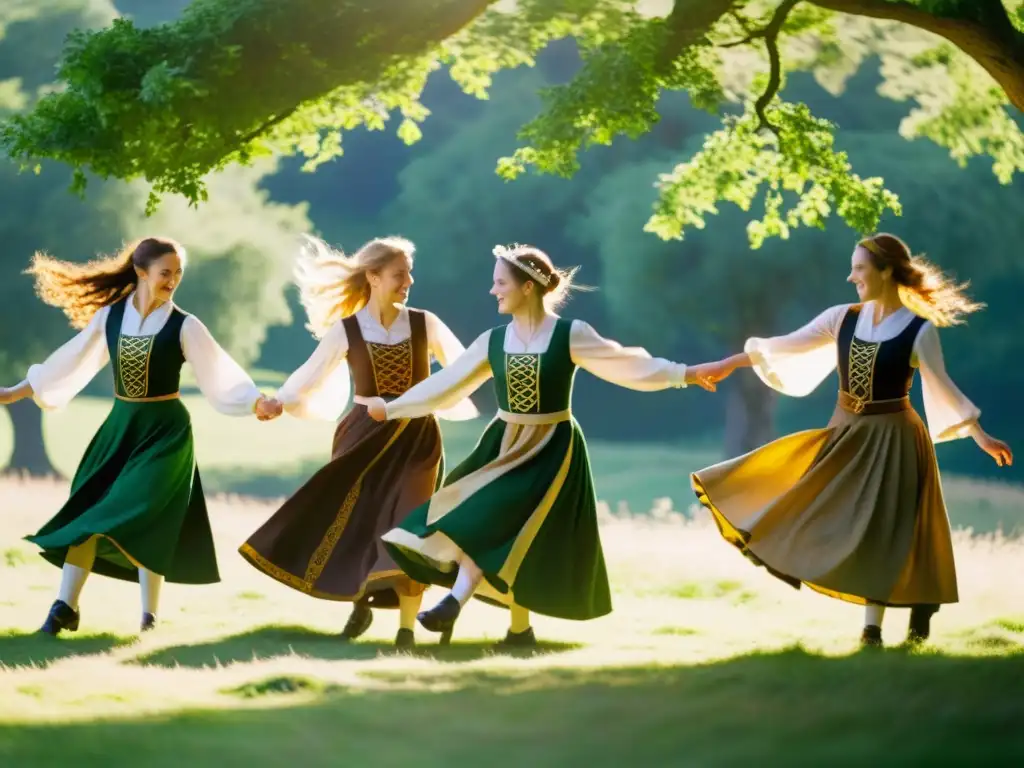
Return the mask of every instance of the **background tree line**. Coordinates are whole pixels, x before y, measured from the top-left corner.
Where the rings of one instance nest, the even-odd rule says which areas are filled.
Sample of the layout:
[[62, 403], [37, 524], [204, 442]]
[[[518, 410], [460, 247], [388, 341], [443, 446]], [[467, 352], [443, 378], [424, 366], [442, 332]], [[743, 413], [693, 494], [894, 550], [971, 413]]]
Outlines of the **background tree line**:
[[[488, 289], [494, 243], [532, 242], [549, 251], [558, 263], [582, 265], [581, 279], [600, 290], [576, 297], [566, 312], [586, 317], [606, 334], [674, 359], [696, 361], [737, 349], [748, 335], [768, 335], [793, 329], [828, 304], [855, 298], [845, 279], [855, 234], [836, 218], [824, 230], [802, 229], [750, 251], [745, 213], [725, 204], [713, 226], [689, 233], [685, 241], [665, 241], [642, 231], [658, 195], [651, 180], [675, 158], [692, 155], [719, 120], [694, 107], [685, 93], [665, 93], [658, 102], [659, 121], [648, 134], [584, 153], [576, 177], [527, 176], [510, 185], [494, 174], [494, 157], [515, 151], [517, 129], [539, 112], [541, 88], [567, 82], [580, 70], [579, 54], [571, 40], [543, 50], [535, 67], [498, 72], [487, 101], [473, 100], [443, 76], [430, 78], [422, 102], [434, 115], [411, 147], [382, 132], [356, 131], [345, 136], [345, 155], [306, 174], [297, 160], [267, 161], [251, 169], [232, 168], [213, 177], [214, 193], [197, 211], [169, 198], [151, 220], [144, 215], [147, 192], [141, 184], [94, 180], [84, 201], [67, 193], [70, 170], [45, 163], [39, 175], [19, 174], [13, 163], [0, 161], [0, 233], [3, 237], [0, 366], [9, 381], [70, 335], [62, 315], [33, 299], [30, 281], [20, 274], [33, 250], [44, 249], [64, 258], [85, 259], [147, 232], [162, 231], [186, 242], [192, 265], [178, 301], [201, 315], [225, 345], [245, 363], [289, 371], [313, 348], [288, 279], [298, 231], [313, 230], [348, 250], [377, 234], [402, 233], [420, 248], [413, 303], [439, 311], [465, 341], [498, 321]], [[883, 81], [876, 62], [837, 83], [809, 74], [791, 74], [783, 94], [842, 127], [839, 143], [861, 175], [881, 175], [902, 200], [903, 217], [888, 216], [881, 224], [959, 276], [972, 281], [974, 295], [990, 305], [968, 325], [942, 334], [947, 364], [953, 376], [1011, 442], [1024, 437], [1024, 422], [1011, 395], [1021, 384], [1018, 294], [1024, 285], [1018, 252], [1022, 232], [1020, 187], [999, 185], [986, 163], [974, 160], [959, 168], [942, 148], [923, 141], [907, 142], [897, 134], [906, 109], [877, 93]], [[729, 454], [748, 448], [783, 430], [820, 423], [827, 417], [835, 390], [826, 384], [810, 398], [778, 400], [748, 374], [728, 382], [718, 397], [695, 392], [638, 395], [581, 376], [576, 407], [594, 437], [616, 440], [718, 440]], [[160, 3], [96, 0], [20, 0], [0, 10], [0, 110], [25, 111], [49, 88], [64, 36], [71, 28], [105, 26], [118, 14], [132, 14], [142, 26], [173, 19], [188, 2]], [[12, 468], [46, 469], [38, 411], [30, 405], [9, 411], [18, 435]], [[990, 470], [967, 445], [943, 448], [944, 468], [979, 473]]]

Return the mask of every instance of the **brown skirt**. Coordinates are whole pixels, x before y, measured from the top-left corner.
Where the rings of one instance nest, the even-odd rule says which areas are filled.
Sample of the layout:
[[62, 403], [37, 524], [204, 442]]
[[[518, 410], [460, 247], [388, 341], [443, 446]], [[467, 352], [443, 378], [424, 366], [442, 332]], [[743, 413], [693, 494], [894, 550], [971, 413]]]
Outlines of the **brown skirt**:
[[736, 546], [755, 563], [796, 588], [803, 584], [821, 593], [854, 603], [894, 606], [953, 603], [959, 599], [949, 523], [932, 442], [921, 418], [911, 409], [881, 415], [856, 415], [838, 407], [827, 428], [787, 435], [745, 455], [693, 473], [690, 480], [700, 502], [710, 510], [724, 538]]
[[398, 525], [410, 511], [429, 500], [442, 473], [443, 455], [440, 430], [434, 417], [378, 423], [369, 417], [364, 406], [356, 405], [336, 428], [332, 458], [238, 549], [242, 556], [256, 568], [279, 582], [319, 599], [354, 602], [366, 596], [373, 607], [396, 607], [398, 594], [419, 594], [425, 587], [407, 578], [382, 547], [381, 536]]

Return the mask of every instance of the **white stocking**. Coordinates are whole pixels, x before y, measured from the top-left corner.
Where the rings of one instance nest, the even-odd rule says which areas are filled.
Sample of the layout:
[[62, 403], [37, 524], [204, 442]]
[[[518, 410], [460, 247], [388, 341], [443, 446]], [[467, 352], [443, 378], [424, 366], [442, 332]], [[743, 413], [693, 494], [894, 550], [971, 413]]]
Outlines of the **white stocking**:
[[139, 568], [139, 578], [142, 602], [142, 612], [151, 614], [155, 617], [158, 611], [159, 599], [160, 593], [164, 578], [163, 576], [143, 568]]
[[77, 612], [79, 600], [84, 585], [92, 569], [95, 560], [97, 545], [97, 538], [94, 535], [79, 545], [69, 547], [62, 570], [62, 579], [58, 598]]
[[463, 606], [468, 602], [483, 576], [481, 569], [466, 555], [461, 558], [458, 576], [451, 592], [452, 596]]
[[65, 562], [62, 571], [62, 578], [58, 598], [77, 612], [81, 593], [90, 571], [80, 567]]
[[869, 604], [865, 606], [865, 626], [874, 626], [881, 627], [885, 609], [886, 606]]

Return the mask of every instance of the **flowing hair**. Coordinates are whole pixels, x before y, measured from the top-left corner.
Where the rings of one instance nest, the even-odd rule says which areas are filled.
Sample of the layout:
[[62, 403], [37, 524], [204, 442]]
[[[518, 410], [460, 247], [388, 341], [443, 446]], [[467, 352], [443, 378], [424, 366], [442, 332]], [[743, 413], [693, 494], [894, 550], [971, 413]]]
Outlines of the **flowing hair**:
[[916, 314], [928, 320], [938, 327], [954, 326], [964, 323], [966, 315], [984, 308], [986, 304], [975, 302], [966, 295], [965, 291], [970, 282], [958, 283], [936, 266], [920, 256], [913, 255], [904, 241], [894, 235], [882, 233], [862, 240], [857, 244], [868, 252], [875, 267], [880, 270], [890, 267], [902, 302]]
[[342, 319], [356, 313], [368, 303], [371, 291], [367, 275], [381, 271], [396, 258], [404, 256], [412, 266], [416, 246], [410, 240], [395, 236], [377, 238], [365, 244], [354, 254], [349, 256], [315, 237], [304, 235], [305, 242], [296, 261], [294, 273], [301, 301], [308, 318], [306, 327], [317, 339], [321, 339], [332, 326]]
[[99, 310], [128, 296], [136, 289], [138, 282], [137, 268], [145, 270], [161, 257], [170, 253], [178, 253], [183, 260], [186, 252], [176, 241], [161, 237], [150, 237], [138, 240], [123, 247], [118, 254], [95, 259], [86, 263], [77, 263], [57, 259], [41, 251], [35, 252], [26, 273], [34, 277], [36, 295], [45, 303], [61, 309], [68, 318], [73, 328], [84, 329]]
[[[532, 281], [541, 292], [543, 305], [547, 311], [553, 312], [568, 302], [572, 291], [594, 291], [593, 287], [574, 283], [575, 279], [580, 267], [558, 268], [544, 251], [536, 247], [517, 243], [507, 247], [499, 245], [494, 248], [494, 255], [512, 266], [511, 274], [518, 285], [522, 285]], [[546, 286], [538, 277], [546, 282]]]

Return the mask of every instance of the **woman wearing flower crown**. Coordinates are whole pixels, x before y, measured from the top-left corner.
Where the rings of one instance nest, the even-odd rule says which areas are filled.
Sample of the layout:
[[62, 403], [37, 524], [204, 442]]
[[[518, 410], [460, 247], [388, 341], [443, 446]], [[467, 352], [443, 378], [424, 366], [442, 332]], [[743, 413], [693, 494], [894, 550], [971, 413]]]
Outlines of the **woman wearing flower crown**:
[[642, 349], [625, 347], [603, 338], [586, 322], [558, 317], [553, 311], [566, 298], [575, 271], [558, 270], [538, 248], [518, 246], [511, 249], [496, 248], [492, 290], [500, 313], [512, 315], [512, 323], [484, 332], [451, 367], [439, 372], [386, 405], [381, 399], [367, 405], [371, 416], [382, 421], [416, 418], [459, 401], [493, 377], [499, 410], [469, 457], [447, 477], [443, 488], [382, 539], [397, 563], [415, 581], [451, 586], [451, 593], [418, 618], [427, 630], [449, 634], [464, 604], [472, 595], [511, 609], [511, 627], [499, 647], [535, 646], [529, 611], [571, 620], [589, 620], [611, 612], [610, 592], [598, 530], [595, 496], [584, 435], [571, 413], [572, 384], [578, 366], [621, 387], [651, 392], [696, 382], [713, 391], [700, 369], [652, 357]]
[[[745, 455], [693, 473], [692, 484], [700, 501], [711, 511], [724, 538], [742, 550], [755, 563], [797, 588], [803, 583], [826, 595], [866, 606], [862, 644], [880, 645], [884, 607], [911, 607], [908, 643], [928, 639], [931, 618], [941, 604], [956, 603], [958, 594], [950, 531], [933, 444], [969, 436], [1002, 467], [1013, 463], [1010, 448], [980, 428], [980, 411], [959, 391], [946, 372], [936, 327], [959, 324], [963, 316], [980, 308], [934, 266], [915, 256], [899, 238], [881, 233], [860, 242], [854, 250], [849, 281], [855, 285], [861, 303], [831, 307], [801, 329], [783, 337], [747, 340], [745, 352], [710, 365], [712, 378], [719, 381], [738, 367], [751, 366], [767, 385], [786, 395], [807, 396], [838, 365], [840, 389], [836, 409], [828, 427], [788, 435]], [[920, 370], [927, 427], [912, 407], [908, 397], [915, 369]]]

